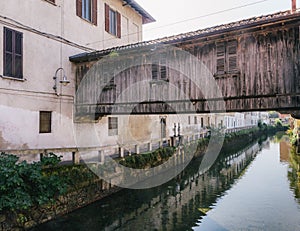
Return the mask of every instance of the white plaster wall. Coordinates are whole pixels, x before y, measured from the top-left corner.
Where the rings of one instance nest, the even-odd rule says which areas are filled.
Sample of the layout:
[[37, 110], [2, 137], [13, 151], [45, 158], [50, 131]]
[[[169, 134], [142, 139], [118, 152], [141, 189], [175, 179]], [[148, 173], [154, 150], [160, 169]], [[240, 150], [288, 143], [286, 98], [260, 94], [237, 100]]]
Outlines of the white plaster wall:
[[[113, 46], [117, 46], [138, 41], [124, 36], [120, 39], [108, 34], [104, 29], [104, 1], [98, 1], [98, 22], [96, 26], [76, 16], [76, 10], [75, 1], [65, 0], [57, 0], [55, 5], [43, 0], [12, 0], [8, 1], [0, 0], [0, 50], [3, 51], [3, 26], [23, 33], [23, 81], [3, 77], [3, 56], [1, 51], [0, 67], [0, 150], [55, 148], [77, 147], [76, 133], [73, 121], [73, 107], [75, 91], [75, 71], [69, 60], [70, 56], [87, 51], [80, 48], [51, 39], [28, 30], [29, 27], [56, 36], [60, 36], [74, 43], [95, 49], [103, 49]], [[121, 0], [106, 1], [128, 19], [126, 30], [122, 28], [125, 34], [131, 33], [133, 23], [142, 29], [142, 17], [129, 7], [123, 7]], [[39, 134], [39, 111], [52, 111], [52, 132], [48, 134]], [[55, 72], [59, 67], [63, 67], [68, 78], [72, 82], [66, 87], [57, 86], [60, 97], [56, 95], [52, 88], [54, 84], [53, 77]], [[101, 129], [108, 128], [104, 119], [99, 125]], [[61, 77], [62, 72], [58, 72], [58, 77]], [[105, 144], [105, 138], [101, 144]], [[17, 28], [19, 26], [28, 28]], [[141, 35], [137, 38], [141, 39]]]

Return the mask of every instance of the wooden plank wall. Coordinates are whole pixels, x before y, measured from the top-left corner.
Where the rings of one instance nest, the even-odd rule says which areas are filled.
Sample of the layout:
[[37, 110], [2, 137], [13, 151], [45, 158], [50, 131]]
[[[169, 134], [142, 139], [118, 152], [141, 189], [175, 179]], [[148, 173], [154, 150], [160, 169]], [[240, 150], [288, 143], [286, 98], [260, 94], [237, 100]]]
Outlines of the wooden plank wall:
[[[113, 113], [157, 114], [164, 113], [188, 113], [195, 112], [204, 113], [212, 110], [212, 104], [207, 99], [218, 98], [217, 90], [205, 76], [211, 76], [219, 88], [221, 94], [224, 98], [227, 111], [287, 110], [296, 110], [300, 105], [300, 61], [299, 26], [288, 27], [282, 26], [280, 27], [272, 28], [245, 33], [236, 32], [220, 35], [212, 39], [200, 39], [186, 43], [178, 43], [172, 45], [191, 53], [192, 57], [180, 55], [180, 51], [162, 47], [153, 52], [146, 48], [134, 49], [104, 59], [99, 62], [89, 62], [77, 64], [76, 69], [76, 113], [81, 115], [92, 114], [103, 115]], [[237, 52], [237, 72], [217, 74], [216, 43], [233, 40], [238, 41]], [[152, 63], [163, 66], [167, 66], [167, 74], [166, 79], [152, 79]], [[168, 57], [162, 65], [163, 57]], [[167, 100], [167, 104], [162, 102]], [[116, 101], [118, 105], [113, 105]]]

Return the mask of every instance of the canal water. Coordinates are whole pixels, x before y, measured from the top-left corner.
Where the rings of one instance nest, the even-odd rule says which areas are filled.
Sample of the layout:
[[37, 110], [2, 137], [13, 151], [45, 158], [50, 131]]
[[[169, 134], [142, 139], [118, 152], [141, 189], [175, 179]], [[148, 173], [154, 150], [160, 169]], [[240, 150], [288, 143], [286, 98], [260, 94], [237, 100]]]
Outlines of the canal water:
[[299, 174], [299, 163], [291, 165], [289, 161], [291, 157], [287, 140], [279, 142], [275, 137], [252, 144], [242, 150], [234, 151], [227, 149], [222, 152], [214, 165], [205, 174], [199, 171], [201, 159], [193, 160], [185, 170], [178, 177], [163, 185], [155, 188], [142, 190], [132, 190], [126, 189], [86, 207], [35, 228], [34, 230], [48, 231], [53, 230], [68, 230], [77, 231], [86, 230], [90, 231], [109, 230], [196, 230], [278, 230], [300, 230], [300, 217], [299, 184], [295, 175]]

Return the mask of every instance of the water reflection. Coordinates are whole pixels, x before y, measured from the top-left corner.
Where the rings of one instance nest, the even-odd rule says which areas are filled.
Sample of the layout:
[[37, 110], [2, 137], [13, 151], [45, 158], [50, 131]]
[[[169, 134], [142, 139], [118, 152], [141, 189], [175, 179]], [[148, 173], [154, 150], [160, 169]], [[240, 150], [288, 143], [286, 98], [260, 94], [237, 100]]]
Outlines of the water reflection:
[[238, 178], [242, 177], [246, 169], [262, 148], [268, 146], [270, 142], [260, 142], [252, 145], [238, 152], [234, 151], [232, 147], [229, 147], [221, 153], [216, 162], [209, 171], [204, 173], [199, 170], [201, 162], [201, 158], [196, 159], [191, 162], [187, 168], [174, 179], [161, 186], [150, 189], [136, 190], [123, 190], [112, 196], [106, 198], [96, 203], [34, 229], [46, 231], [49, 230], [191, 230], [206, 214], [214, 205], [219, 197], [225, 194], [227, 190], [231, 188]]
[[300, 205], [300, 155], [296, 153], [296, 152], [295, 148], [291, 148], [289, 159], [290, 167], [288, 173], [288, 178], [290, 182], [290, 187], [291, 189], [294, 193], [295, 197]]
[[[288, 174], [289, 164], [286, 162], [289, 158], [288, 147], [288, 139], [283, 139], [280, 144], [277, 139], [271, 139], [267, 148], [263, 148], [252, 163], [251, 163], [243, 177], [238, 180], [230, 189], [226, 191], [226, 195], [219, 197], [214, 207], [201, 219], [197, 223], [194, 227], [194, 230], [286, 230], [300, 230], [300, 206], [295, 200], [293, 192], [289, 189], [295, 189], [293, 185], [289, 188]], [[295, 177], [295, 174], [289, 174]]]

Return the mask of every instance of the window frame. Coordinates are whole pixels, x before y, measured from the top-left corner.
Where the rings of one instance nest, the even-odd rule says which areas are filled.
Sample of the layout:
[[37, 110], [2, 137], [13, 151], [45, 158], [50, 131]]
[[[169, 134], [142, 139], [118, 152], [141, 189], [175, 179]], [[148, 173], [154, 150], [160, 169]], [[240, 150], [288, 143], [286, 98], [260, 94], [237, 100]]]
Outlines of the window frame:
[[[105, 31], [114, 36], [118, 38], [121, 38], [121, 14], [117, 11], [112, 8], [107, 4], [105, 2], [105, 8], [104, 6], [105, 12]], [[113, 17], [113, 21], [112, 19], [112, 15], [114, 15]], [[114, 24], [116, 25], [112, 25], [112, 23]]]
[[[42, 134], [47, 134], [52, 133], [52, 111], [40, 111], [39, 114], [39, 133]], [[47, 123], [46, 125], [42, 123]], [[45, 127], [47, 128], [44, 128]]]
[[[3, 27], [3, 74], [4, 76], [16, 79], [23, 80], [23, 33], [9, 28], [7, 27]], [[7, 37], [7, 33], [11, 32], [11, 50], [8, 50]], [[7, 63], [7, 56], [11, 55], [11, 65], [10, 70], [8, 70]], [[17, 67], [17, 58], [19, 58], [19, 67]], [[19, 36], [19, 43], [18, 45], [17, 36]], [[15, 51], [18, 50], [19, 48], [19, 51]]]
[[109, 30], [110, 34], [117, 36], [117, 13], [114, 9], [113, 11], [110, 7], [109, 12]]
[[168, 81], [168, 73], [169, 75], [168, 68], [166, 62], [166, 58], [162, 58], [159, 63], [153, 63], [151, 66], [151, 76], [152, 80], [157, 81], [155, 80]]
[[[76, 15], [86, 21], [93, 24], [93, 25], [97, 26], [97, 15], [98, 11], [97, 6], [97, 0], [76, 0]], [[86, 14], [86, 9], [85, 11], [86, 4], [84, 4], [88, 1], [90, 6], [89, 7], [89, 18]]]
[[118, 135], [118, 117], [108, 117], [108, 136], [113, 136]]
[[233, 39], [229, 40], [216, 42], [216, 74], [219, 75], [225, 74], [236, 73], [238, 70], [238, 59], [237, 61], [238, 55], [238, 40], [236, 39]]
[[82, 18], [86, 20], [91, 22], [92, 20], [92, 8], [93, 8], [92, 4], [92, 0], [82, 0]]

